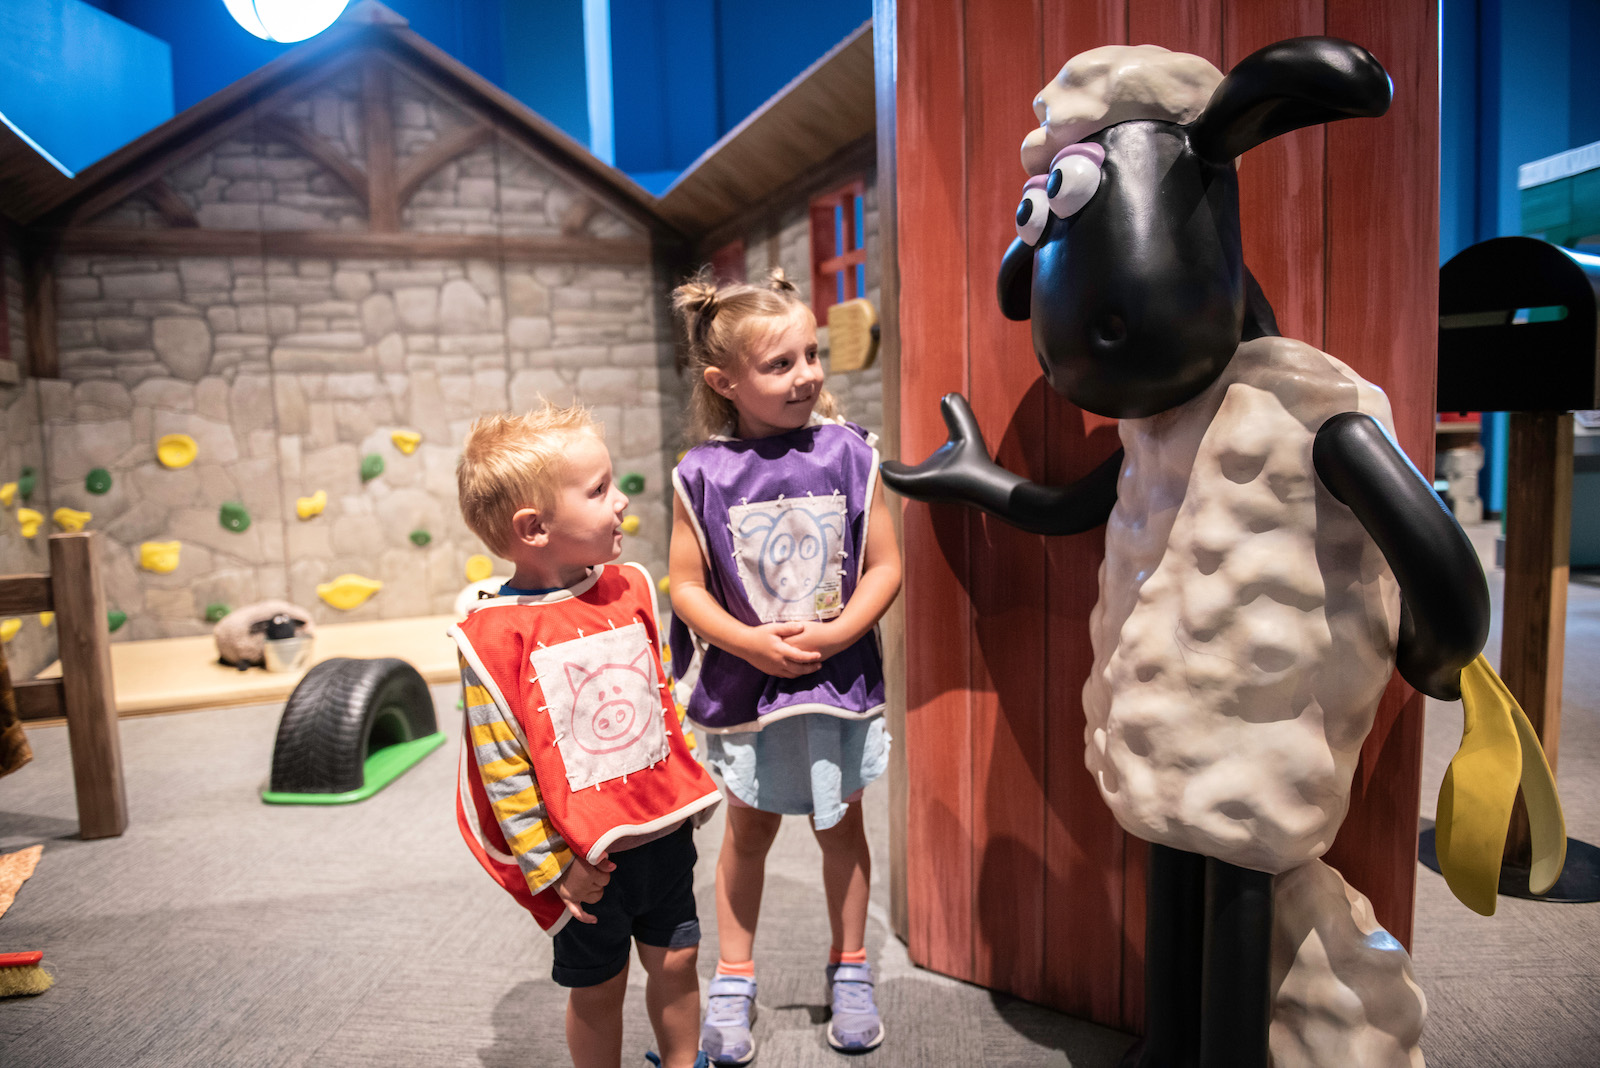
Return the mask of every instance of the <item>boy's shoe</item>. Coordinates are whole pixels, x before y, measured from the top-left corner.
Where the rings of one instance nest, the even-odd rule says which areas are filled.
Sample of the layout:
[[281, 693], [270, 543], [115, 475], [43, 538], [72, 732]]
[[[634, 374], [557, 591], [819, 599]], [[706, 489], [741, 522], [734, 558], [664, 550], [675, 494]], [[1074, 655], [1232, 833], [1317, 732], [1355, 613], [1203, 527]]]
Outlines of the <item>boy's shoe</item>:
[[873, 995], [873, 982], [870, 963], [843, 963], [828, 966], [827, 975], [832, 1016], [827, 1029], [827, 1040], [834, 1049], [850, 1053], [863, 1052], [876, 1048], [883, 1040], [884, 1030]]
[[708, 1005], [701, 1032], [700, 1047], [712, 1064], [719, 1066], [736, 1066], [748, 1064], [756, 1055], [751, 1028], [756, 1017], [756, 1003], [757, 985], [754, 979], [738, 976], [716, 975], [708, 987]]

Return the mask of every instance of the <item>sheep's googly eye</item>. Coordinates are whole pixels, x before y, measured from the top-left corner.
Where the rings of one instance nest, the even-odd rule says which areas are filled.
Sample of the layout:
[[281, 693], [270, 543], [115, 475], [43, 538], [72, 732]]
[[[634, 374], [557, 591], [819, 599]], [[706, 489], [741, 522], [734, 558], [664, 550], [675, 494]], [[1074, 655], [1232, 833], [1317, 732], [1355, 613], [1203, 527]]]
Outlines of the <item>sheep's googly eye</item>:
[[1075, 153], [1061, 155], [1053, 165], [1045, 186], [1050, 211], [1059, 218], [1071, 217], [1084, 207], [1097, 191], [1101, 174], [1100, 168], [1088, 155]]
[[1036, 186], [1026, 189], [1016, 213], [1016, 234], [1028, 247], [1036, 246], [1043, 235], [1050, 213], [1048, 198], [1043, 188]]

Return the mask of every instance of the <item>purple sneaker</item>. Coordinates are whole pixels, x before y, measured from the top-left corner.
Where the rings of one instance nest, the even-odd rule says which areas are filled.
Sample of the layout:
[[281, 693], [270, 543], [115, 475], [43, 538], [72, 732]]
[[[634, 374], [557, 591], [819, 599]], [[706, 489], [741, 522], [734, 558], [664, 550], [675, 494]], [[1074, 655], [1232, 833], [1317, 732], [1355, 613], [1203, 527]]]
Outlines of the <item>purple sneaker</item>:
[[716, 975], [708, 987], [708, 1005], [701, 1032], [700, 1047], [714, 1065], [727, 1067], [748, 1064], [756, 1054], [751, 1028], [756, 1016], [756, 980], [739, 976]]
[[835, 1050], [852, 1053], [863, 1052], [876, 1048], [883, 1041], [884, 1029], [874, 1000], [871, 964], [842, 963], [828, 966], [827, 973], [832, 1016], [827, 1031], [827, 1040]]

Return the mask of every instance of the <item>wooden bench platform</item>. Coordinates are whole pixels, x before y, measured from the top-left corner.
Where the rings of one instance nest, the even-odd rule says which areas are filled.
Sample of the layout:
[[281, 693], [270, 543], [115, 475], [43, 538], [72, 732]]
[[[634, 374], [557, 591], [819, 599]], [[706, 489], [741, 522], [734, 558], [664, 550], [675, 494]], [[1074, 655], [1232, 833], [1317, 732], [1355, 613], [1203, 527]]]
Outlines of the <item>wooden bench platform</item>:
[[[286, 700], [304, 673], [272, 673], [256, 667], [243, 671], [220, 663], [212, 636], [201, 636], [112, 643], [110, 649], [115, 709], [120, 716], [162, 713]], [[313, 649], [313, 664], [335, 657], [397, 657], [411, 663], [431, 685], [459, 680], [456, 647], [445, 631], [456, 621], [451, 615], [317, 625]], [[40, 679], [61, 677], [59, 660], [39, 674]], [[31, 723], [40, 721], [24, 711], [23, 718]]]

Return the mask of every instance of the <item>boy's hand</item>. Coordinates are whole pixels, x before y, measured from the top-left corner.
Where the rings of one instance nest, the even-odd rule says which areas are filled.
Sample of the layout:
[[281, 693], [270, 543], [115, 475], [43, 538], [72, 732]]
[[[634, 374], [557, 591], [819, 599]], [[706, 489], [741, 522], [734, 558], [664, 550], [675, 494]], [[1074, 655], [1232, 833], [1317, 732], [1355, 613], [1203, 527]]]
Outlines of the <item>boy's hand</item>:
[[572, 863], [554, 884], [556, 892], [573, 918], [585, 923], [595, 924], [598, 920], [583, 909], [583, 903], [592, 904], [599, 901], [615, 867], [606, 855], [602, 855], [596, 864], [591, 865], [582, 857], [574, 855]]
[[814, 650], [801, 649], [788, 641], [802, 632], [806, 624], [791, 621], [772, 623], [750, 628], [739, 654], [742, 658], [767, 674], [785, 678], [794, 678], [819, 671], [822, 656]]
[[811, 621], [800, 624], [801, 631], [785, 640], [797, 649], [817, 653], [822, 660], [827, 660], [842, 651], [846, 647], [837, 640], [838, 628], [832, 626], [829, 621]]

